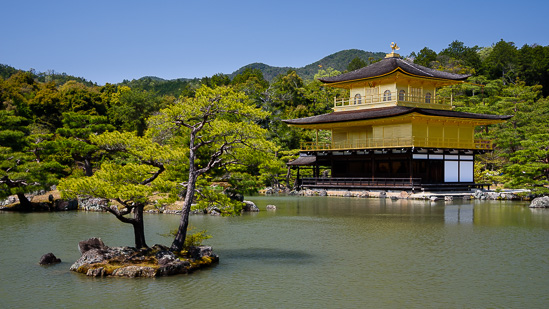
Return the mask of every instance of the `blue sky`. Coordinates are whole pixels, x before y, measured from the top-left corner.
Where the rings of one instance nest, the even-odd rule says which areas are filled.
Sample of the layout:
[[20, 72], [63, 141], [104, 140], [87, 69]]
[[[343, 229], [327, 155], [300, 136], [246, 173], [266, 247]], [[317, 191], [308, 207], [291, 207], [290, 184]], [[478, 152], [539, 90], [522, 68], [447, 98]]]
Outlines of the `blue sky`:
[[132, 1], [102, 0], [86, 1], [0, 0], [2, 31], [0, 43], [0, 62], [24, 70], [34, 69], [40, 72], [52, 70], [86, 78], [100, 84], [115, 83], [147, 76], [157, 76], [165, 79], [202, 77], [220, 73], [228, 74], [249, 63], [260, 62], [275, 66], [302, 67], [340, 50], [355, 49], [378, 52], [390, 52], [390, 44], [393, 40], [401, 47], [400, 54], [407, 55], [426, 46], [438, 52], [456, 39], [468, 46], [489, 46], [501, 40], [513, 42], [519, 47], [525, 44], [549, 45], [549, 24], [546, 20], [549, 9], [549, 0], [527, 1], [468, 1], [369, 1], [333, 0], [302, 1], [296, 0], [256, 1], [184, 1]]

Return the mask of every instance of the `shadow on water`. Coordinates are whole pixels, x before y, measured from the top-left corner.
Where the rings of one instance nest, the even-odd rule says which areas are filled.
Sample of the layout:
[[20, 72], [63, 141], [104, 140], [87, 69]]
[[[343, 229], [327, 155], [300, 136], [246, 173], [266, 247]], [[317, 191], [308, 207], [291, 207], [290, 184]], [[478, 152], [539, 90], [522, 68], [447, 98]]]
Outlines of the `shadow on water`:
[[286, 263], [300, 263], [298, 264], [312, 262], [314, 255], [298, 250], [287, 250], [272, 248], [248, 248], [244, 249], [223, 249], [219, 254], [225, 259], [241, 259], [263, 261]]

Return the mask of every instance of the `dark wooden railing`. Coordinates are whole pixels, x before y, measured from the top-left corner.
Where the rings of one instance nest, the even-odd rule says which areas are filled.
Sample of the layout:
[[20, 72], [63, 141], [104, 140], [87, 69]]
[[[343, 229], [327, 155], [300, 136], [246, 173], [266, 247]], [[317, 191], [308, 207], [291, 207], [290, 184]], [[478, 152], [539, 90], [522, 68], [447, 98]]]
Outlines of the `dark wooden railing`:
[[382, 189], [386, 188], [403, 189], [421, 189], [421, 178], [374, 178], [376, 179], [368, 178], [339, 178], [336, 177], [332, 178], [301, 178], [301, 185], [305, 187], [318, 187], [351, 188], [377, 188]]
[[490, 188], [490, 184], [467, 182], [458, 182], [446, 183], [428, 184], [422, 183], [422, 178], [347, 178], [337, 177], [333, 178], [325, 177], [321, 177], [317, 178], [302, 178], [300, 183], [302, 187], [319, 188], [345, 188], [368, 189], [391, 189], [414, 190], [439, 191], [464, 191], [476, 188], [482, 188], [486, 187]]

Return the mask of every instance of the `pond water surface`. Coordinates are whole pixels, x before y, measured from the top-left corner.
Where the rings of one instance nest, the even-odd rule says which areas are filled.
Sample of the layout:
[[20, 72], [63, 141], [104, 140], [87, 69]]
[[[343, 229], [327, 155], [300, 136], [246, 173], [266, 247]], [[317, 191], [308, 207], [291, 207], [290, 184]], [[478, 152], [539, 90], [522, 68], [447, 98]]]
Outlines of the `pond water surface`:
[[[92, 237], [101, 237], [107, 246], [133, 245], [133, 232], [129, 225], [121, 223], [110, 214], [81, 212], [20, 214], [14, 213], [0, 213], [0, 307], [7, 308], [142, 307], [167, 308], [176, 306], [186, 308], [426, 308], [549, 308], [549, 210], [529, 209], [526, 203], [498, 201], [467, 201], [441, 202], [323, 197], [270, 197], [249, 197], [262, 211], [237, 217], [191, 216], [191, 224], [198, 229], [205, 229], [214, 237], [206, 241], [220, 257], [220, 262], [216, 267], [186, 275], [154, 279], [90, 278], [67, 270], [79, 256], [77, 242]], [[147, 244], [171, 244], [171, 238], [162, 235], [177, 227], [179, 216], [162, 214], [145, 216]], [[38, 265], [39, 257], [51, 251], [64, 262], [45, 268]], [[277, 205], [277, 211], [264, 211], [267, 204]]]

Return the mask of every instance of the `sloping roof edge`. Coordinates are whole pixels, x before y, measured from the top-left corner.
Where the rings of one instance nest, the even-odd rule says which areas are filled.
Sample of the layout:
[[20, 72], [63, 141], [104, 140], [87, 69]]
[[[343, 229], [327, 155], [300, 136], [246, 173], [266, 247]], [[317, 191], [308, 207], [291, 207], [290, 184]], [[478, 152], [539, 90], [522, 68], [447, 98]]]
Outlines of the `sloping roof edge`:
[[380, 61], [354, 71], [353, 71], [336, 76], [323, 78], [318, 80], [324, 83], [329, 84], [354, 81], [379, 77], [390, 74], [398, 70], [411, 75], [421, 77], [440, 79], [459, 81], [465, 80], [472, 75], [468, 74], [458, 74], [431, 69], [396, 57], [392, 57], [383, 59]]
[[320, 124], [375, 119], [379, 119], [404, 115], [412, 113], [418, 113], [423, 115], [432, 116], [473, 119], [492, 120], [506, 120], [514, 116], [512, 115], [502, 115], [480, 114], [454, 111], [430, 109], [399, 106], [393, 106], [374, 109], [370, 109], [336, 112], [303, 118], [282, 120], [285, 124], [294, 125]]
[[299, 166], [310, 165], [316, 162], [316, 156], [301, 156], [296, 159], [287, 163], [287, 165], [295, 166]]

